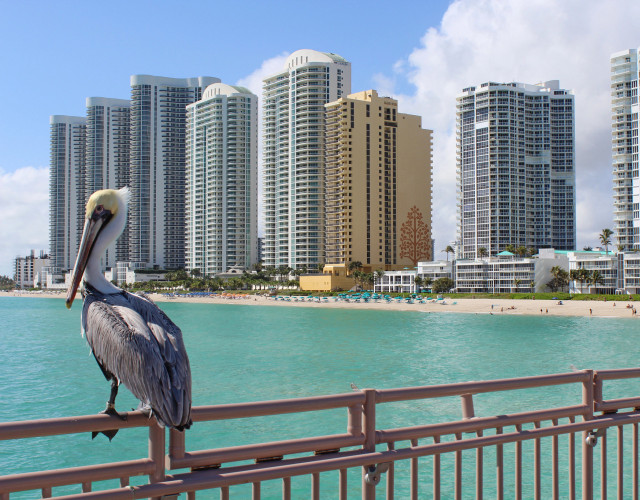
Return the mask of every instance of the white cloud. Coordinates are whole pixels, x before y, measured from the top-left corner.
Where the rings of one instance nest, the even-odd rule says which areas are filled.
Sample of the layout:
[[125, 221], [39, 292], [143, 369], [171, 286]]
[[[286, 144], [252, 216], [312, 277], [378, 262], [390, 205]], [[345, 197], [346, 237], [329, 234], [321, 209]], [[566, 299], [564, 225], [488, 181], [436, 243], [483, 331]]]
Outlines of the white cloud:
[[264, 61], [263, 62], [260, 67], [247, 76], [238, 80], [237, 85], [243, 86], [248, 88], [255, 94], [261, 97], [262, 93], [262, 81], [267, 77], [282, 71], [285, 65], [287, 57], [291, 54], [284, 52], [280, 54]]
[[46, 250], [49, 246], [49, 172], [48, 168], [24, 167], [8, 173], [0, 169], [0, 212], [1, 216], [0, 231], [0, 274], [12, 277], [14, 272], [13, 265], [14, 260], [17, 255], [27, 255], [31, 249], [40, 250]]
[[264, 234], [263, 204], [262, 189], [262, 154], [263, 150], [262, 137], [262, 82], [267, 77], [283, 71], [287, 59], [290, 53], [283, 53], [279, 55], [264, 61], [260, 67], [247, 76], [238, 80], [237, 85], [246, 87], [258, 96], [259, 105], [258, 110], [258, 131], [259, 135], [258, 144], [258, 177], [259, 181], [258, 196], [258, 229], [259, 235]]
[[530, 0], [458, 0], [451, 4], [438, 28], [430, 28], [410, 55], [393, 66], [393, 77], [376, 76], [376, 80], [386, 87], [396, 79], [404, 78], [416, 87], [410, 95], [396, 95], [400, 102], [401, 111], [423, 115], [423, 127], [434, 129], [434, 232], [437, 248], [444, 248], [455, 236], [455, 97], [464, 88], [488, 81], [533, 83], [558, 79], [562, 88], [574, 89], [576, 97], [576, 161], [578, 245], [595, 244], [601, 228], [613, 226], [611, 167], [609, 73], [609, 61], [611, 53], [639, 46], [637, 20], [640, 15], [640, 2], [633, 0]]

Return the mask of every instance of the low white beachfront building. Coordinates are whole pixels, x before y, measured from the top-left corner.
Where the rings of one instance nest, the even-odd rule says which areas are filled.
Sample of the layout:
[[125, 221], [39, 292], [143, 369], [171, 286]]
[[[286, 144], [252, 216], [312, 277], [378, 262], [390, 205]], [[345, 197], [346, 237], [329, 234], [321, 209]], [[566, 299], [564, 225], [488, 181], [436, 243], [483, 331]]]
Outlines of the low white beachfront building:
[[565, 252], [552, 249], [540, 249], [536, 256], [526, 258], [518, 257], [509, 252], [502, 252], [496, 256], [483, 259], [467, 260], [457, 260], [455, 264], [455, 275], [456, 291], [464, 293], [512, 293], [539, 292], [546, 291], [546, 285], [551, 279], [551, 269], [556, 266], [568, 271], [569, 267], [568, 259]]
[[618, 270], [622, 270], [618, 274], [616, 293], [621, 293], [636, 294], [640, 293], [640, 253], [636, 252], [631, 253], [626, 253], [618, 254]]
[[601, 282], [572, 280], [570, 282], [570, 293], [595, 293], [614, 294], [617, 288], [625, 288], [624, 286], [618, 287], [618, 276], [624, 278], [625, 273], [623, 269], [619, 269], [619, 261], [624, 262], [624, 253], [617, 254], [595, 251], [578, 251], [574, 252], [568, 252], [569, 266], [569, 272], [582, 269], [586, 269], [592, 275], [594, 271], [598, 271]]
[[[558, 267], [568, 272], [581, 269], [585, 269], [591, 273], [596, 270], [601, 274], [598, 284], [588, 281], [570, 280], [568, 289], [570, 293], [640, 294], [640, 252], [617, 253], [601, 251], [565, 251], [551, 249], [540, 249], [536, 256], [525, 258], [518, 257], [508, 252], [502, 252], [496, 256], [482, 259], [460, 259], [452, 261], [419, 262], [417, 268], [398, 271], [387, 271], [374, 287], [376, 292], [389, 293], [415, 293], [419, 291], [415, 283], [415, 277], [431, 278], [431, 283], [439, 278], [446, 277], [451, 278], [455, 284], [455, 291], [463, 293], [505, 293], [544, 292], [549, 291], [547, 285], [552, 279], [552, 268]], [[422, 286], [428, 290], [432, 286]]]
[[[431, 282], [441, 278], [448, 278], [453, 279], [453, 261], [426, 261], [424, 262], [418, 262], [417, 268], [394, 271], [386, 271], [383, 277], [377, 281], [374, 287], [375, 291], [381, 293], [415, 293], [419, 292], [418, 288], [415, 283], [416, 276]], [[432, 285], [421, 285], [423, 289], [430, 289]]]

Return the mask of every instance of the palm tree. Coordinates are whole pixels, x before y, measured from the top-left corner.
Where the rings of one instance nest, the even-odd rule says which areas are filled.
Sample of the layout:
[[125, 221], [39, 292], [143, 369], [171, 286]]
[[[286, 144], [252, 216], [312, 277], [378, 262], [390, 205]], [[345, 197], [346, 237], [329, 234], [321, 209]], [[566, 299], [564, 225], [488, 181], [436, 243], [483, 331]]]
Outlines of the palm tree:
[[583, 294], [583, 286], [585, 282], [589, 282], [591, 277], [591, 272], [584, 268], [577, 269], [571, 270], [569, 275], [571, 280], [576, 281], [580, 284], [580, 290]]
[[516, 249], [514, 245], [512, 244], [510, 244], [505, 247], [505, 251], [516, 254]]
[[381, 269], [379, 269], [374, 272], [374, 277], [375, 275], [376, 282], [381, 283], [383, 276], [384, 278], [385, 272], [385, 271]]
[[416, 292], [418, 292], [419, 293], [421, 288], [423, 284], [423, 278], [418, 275], [416, 275], [416, 276], [414, 279], [414, 283], [416, 287]]
[[516, 294], [517, 293], [520, 285], [522, 281], [521, 279], [514, 279], [514, 285]]
[[423, 287], [426, 288], [430, 288], [433, 282], [433, 278], [429, 276], [427, 276], [423, 278]]
[[604, 284], [604, 280], [602, 275], [598, 270], [594, 270], [591, 274], [589, 281], [589, 285], [593, 286], [592, 287], [596, 288], [596, 294], [597, 292], [597, 285], [600, 284]]
[[358, 269], [355, 269], [351, 274], [356, 284], [362, 287], [364, 279], [364, 273]]
[[366, 287], [369, 291], [373, 287], [375, 279], [375, 274], [373, 273], [363, 273], [362, 281], [365, 286], [366, 284]]
[[357, 270], [360, 270], [362, 267], [362, 262], [358, 261], [351, 261], [348, 266], [348, 270], [352, 273]]
[[605, 246], [606, 253], [608, 256], [608, 247], [611, 243], [611, 236], [614, 234], [612, 230], [611, 230], [607, 228], [603, 229], [599, 236], [601, 244]]
[[477, 253], [480, 258], [487, 257], [489, 256], [487, 249], [484, 247], [479, 247]]
[[567, 285], [569, 277], [569, 273], [565, 270], [559, 266], [553, 266], [550, 270], [552, 276], [552, 280], [546, 284], [553, 292], [561, 290]]
[[449, 253], [454, 254], [455, 252], [455, 251], [451, 245], [449, 245], [443, 250], [441, 251], [446, 252], [447, 258], [447, 263], [448, 261], [448, 257]]
[[518, 256], [522, 257], [526, 257], [528, 253], [528, 249], [524, 246], [520, 246], [516, 248], [515, 252]]

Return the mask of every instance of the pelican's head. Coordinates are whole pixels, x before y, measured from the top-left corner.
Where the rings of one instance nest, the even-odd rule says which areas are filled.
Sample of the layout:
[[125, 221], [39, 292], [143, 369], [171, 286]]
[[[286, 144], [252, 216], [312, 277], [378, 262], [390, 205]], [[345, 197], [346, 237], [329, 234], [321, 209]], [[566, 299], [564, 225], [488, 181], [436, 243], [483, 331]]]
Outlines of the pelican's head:
[[[93, 251], [95, 242], [98, 237], [108, 225], [112, 219], [118, 215], [119, 211], [126, 210], [126, 197], [128, 193], [127, 187], [118, 191], [111, 189], [99, 190], [92, 194], [89, 199], [86, 206], [86, 215], [84, 228], [73, 273], [66, 300], [66, 306], [70, 309], [89, 259]], [[113, 238], [118, 237], [119, 233], [111, 237]]]

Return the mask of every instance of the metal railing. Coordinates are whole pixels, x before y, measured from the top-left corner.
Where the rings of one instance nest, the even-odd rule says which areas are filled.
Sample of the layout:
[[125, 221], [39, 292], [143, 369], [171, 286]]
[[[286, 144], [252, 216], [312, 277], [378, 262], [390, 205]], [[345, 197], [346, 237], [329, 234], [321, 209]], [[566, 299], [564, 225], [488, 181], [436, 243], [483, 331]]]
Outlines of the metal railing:
[[[367, 389], [347, 394], [249, 403], [194, 407], [192, 413], [195, 427], [201, 422], [251, 418], [346, 408], [347, 424], [345, 433], [219, 448], [187, 450], [184, 433], [170, 431], [167, 455], [165, 431], [139, 412], [128, 413], [126, 421], [105, 415], [0, 423], [0, 441], [135, 427], [149, 427], [149, 456], [142, 459], [0, 476], [0, 500], [9, 500], [12, 492], [40, 489], [43, 497], [51, 497], [53, 486], [79, 485], [81, 492], [56, 499], [103, 499], [172, 498], [185, 491], [188, 499], [195, 499], [198, 491], [219, 489], [220, 499], [228, 499], [234, 486], [252, 484], [252, 499], [260, 499], [263, 482], [277, 480], [281, 482], [280, 498], [292, 499], [292, 478], [303, 476], [310, 478], [308, 498], [320, 499], [321, 474], [332, 470], [337, 477], [331, 486], [340, 500], [356, 495], [368, 500], [379, 497], [424, 498], [428, 491], [434, 499], [490, 496], [498, 498], [594, 498], [594, 483], [600, 487], [602, 498], [606, 498], [611, 474], [607, 466], [614, 466], [617, 497], [638, 499], [638, 431], [640, 396], [604, 400], [604, 383], [640, 377], [640, 368], [598, 371], [586, 370], [563, 374], [383, 390]], [[580, 390], [579, 404], [480, 417], [475, 415], [474, 395], [570, 385]], [[379, 430], [375, 415], [384, 404], [452, 397], [461, 399], [462, 419]], [[92, 492], [93, 483], [108, 479], [120, 479], [120, 488]], [[608, 450], [607, 429], [616, 427], [616, 450]], [[148, 483], [136, 486], [129, 484], [131, 476], [148, 476]], [[600, 472], [594, 474], [594, 449], [599, 445]], [[624, 440], [624, 427], [631, 427], [631, 446]], [[560, 451], [560, 437], [568, 442], [565, 451]], [[512, 470], [514, 481], [508, 480], [506, 469]], [[463, 468], [463, 451], [468, 463]]]

